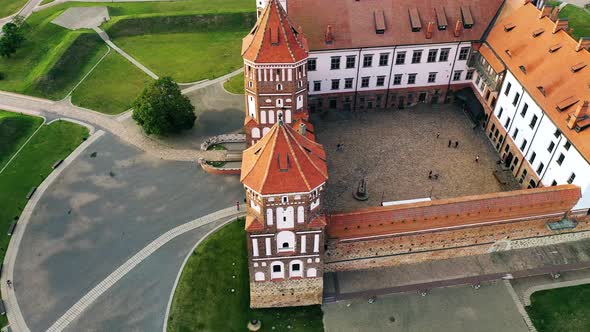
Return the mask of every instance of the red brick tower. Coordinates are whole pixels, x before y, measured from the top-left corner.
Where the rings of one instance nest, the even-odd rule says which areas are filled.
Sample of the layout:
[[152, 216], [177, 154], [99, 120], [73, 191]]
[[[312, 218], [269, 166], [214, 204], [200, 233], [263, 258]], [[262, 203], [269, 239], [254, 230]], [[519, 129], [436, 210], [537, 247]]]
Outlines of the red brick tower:
[[278, 120], [280, 114], [285, 123], [289, 125], [300, 119], [307, 120], [308, 116], [307, 107], [307, 65], [308, 51], [307, 42], [303, 35], [297, 30], [287, 16], [279, 1], [270, 0], [259, 17], [255, 26], [243, 40], [242, 51], [244, 62], [246, 110], [245, 129], [248, 146], [252, 145], [265, 135]]
[[270, 129], [266, 135], [243, 153], [241, 180], [246, 190], [247, 204], [246, 230], [247, 236], [249, 264], [251, 307], [271, 307], [322, 304], [323, 282], [324, 243], [326, 220], [322, 212], [321, 204], [327, 176], [324, 147], [308, 138], [305, 125], [296, 130], [279, 119]]

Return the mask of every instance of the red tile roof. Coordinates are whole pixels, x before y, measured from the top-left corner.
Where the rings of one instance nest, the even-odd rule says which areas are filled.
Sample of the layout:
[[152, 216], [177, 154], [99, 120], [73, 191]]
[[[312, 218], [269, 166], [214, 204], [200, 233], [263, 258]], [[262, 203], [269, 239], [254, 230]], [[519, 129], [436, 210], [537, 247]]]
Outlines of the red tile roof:
[[243, 152], [241, 175], [241, 182], [259, 194], [277, 194], [301, 192], [308, 192], [324, 183], [328, 177], [325, 151], [321, 145], [301, 135], [290, 126], [279, 122], [273, 126], [265, 136], [254, 145]]
[[258, 63], [291, 63], [303, 60], [307, 57], [308, 53], [307, 42], [302, 34], [299, 33], [287, 16], [284, 10], [277, 0], [270, 0], [251, 32], [243, 39], [242, 48], [242, 54], [244, 59]]
[[482, 56], [483, 56], [493, 69], [496, 73], [500, 73], [504, 71], [505, 70], [505, 66], [504, 65], [501, 61], [494, 53], [487, 44], [484, 44], [480, 47], [479, 51]]
[[[430, 44], [447, 42], [480, 40], [502, 5], [503, 0], [363, 0], [359, 1], [349, 0], [288, 0], [288, 15], [299, 26], [303, 27], [302, 31], [306, 36], [309, 42], [310, 50], [319, 50], [418, 44]], [[465, 13], [469, 13], [475, 24], [469, 29], [463, 29], [457, 38], [454, 34], [454, 29], [458, 20], [462, 20], [461, 7], [470, 9]], [[420, 32], [412, 32], [410, 18], [410, 11], [414, 12], [414, 8], [417, 11], [422, 28]], [[426, 38], [426, 28], [431, 21], [435, 25], [448, 23], [446, 30], [433, 29], [432, 38]], [[381, 19], [376, 21], [375, 16], [380, 17], [382, 10], [385, 23], [385, 31], [381, 34], [376, 34], [376, 24], [381, 25]], [[334, 39], [332, 43], [326, 44], [325, 37], [328, 25], [332, 27]], [[446, 13], [445, 17], [438, 20], [435, 10], [439, 8], [439, 13]]]
[[570, 210], [577, 202], [581, 196], [580, 188], [574, 185], [558, 186], [479, 195], [383, 207], [373, 207], [345, 213], [334, 214], [329, 217], [327, 231], [329, 238], [347, 239], [363, 237], [391, 235], [410, 232], [425, 232], [447, 227], [461, 227], [474, 226], [488, 222], [496, 222], [508, 220], [555, 213], [564, 213]]
[[260, 231], [265, 229], [263, 223], [254, 216], [250, 214], [247, 214], [246, 219], [245, 226], [245, 230], [250, 231]]
[[[497, 23], [490, 33], [486, 41], [534, 100], [540, 106], [553, 122], [586, 159], [590, 161], [590, 129], [578, 132], [567, 127], [568, 118], [585, 101], [590, 100], [590, 67], [583, 68], [577, 72], [572, 71], [572, 67], [579, 63], [590, 64], [590, 53], [586, 50], [576, 51], [577, 42], [563, 30], [553, 33], [555, 23], [547, 17], [539, 19], [539, 11], [531, 4], [527, 4]], [[569, 99], [577, 101], [565, 109], [561, 111], [556, 108]], [[543, 28], [544, 33], [534, 37], [533, 32]], [[506, 26], [515, 26], [507, 32]], [[520, 68], [522, 65], [526, 73]]]

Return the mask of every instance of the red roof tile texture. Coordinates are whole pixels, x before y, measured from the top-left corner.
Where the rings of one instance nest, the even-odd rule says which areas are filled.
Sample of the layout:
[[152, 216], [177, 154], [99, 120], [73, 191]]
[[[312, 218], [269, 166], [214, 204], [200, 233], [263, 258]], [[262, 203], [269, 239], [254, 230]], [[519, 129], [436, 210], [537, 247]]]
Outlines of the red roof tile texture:
[[421, 232], [430, 231], [441, 228], [475, 226], [490, 222], [496, 222], [533, 216], [567, 212], [573, 207], [581, 196], [580, 188], [574, 185], [558, 186], [479, 195], [384, 207], [373, 207], [345, 213], [335, 214], [329, 216], [327, 231], [329, 237], [342, 240], [356, 238], [382, 236], [411, 232]]
[[[350, 0], [288, 0], [288, 15], [299, 26], [303, 27], [302, 32], [306, 35], [311, 51], [319, 50], [418, 44], [426, 44], [447, 42], [480, 40], [502, 4], [503, 0], [362, 0], [358, 1]], [[457, 21], [462, 21], [461, 7], [468, 8], [474, 23], [470, 29], [462, 29], [458, 37], [453, 34]], [[412, 26], [410, 20], [410, 12], [417, 12], [419, 17], [422, 28], [420, 32], [412, 32]], [[427, 38], [426, 31], [429, 22], [433, 22], [436, 27], [439, 22], [448, 24], [446, 30], [433, 29], [432, 38]], [[381, 19], [375, 20], [383, 11], [385, 30], [382, 35], [376, 33], [376, 23], [381, 26]], [[326, 31], [329, 24], [332, 28], [334, 39], [329, 45], [325, 40]], [[445, 13], [445, 17], [437, 20], [435, 8], [441, 8], [438, 13]]]
[[497, 57], [487, 44], [483, 44], [479, 49], [480, 54], [483, 56], [490, 65], [495, 72], [498, 73], [505, 71], [505, 67], [501, 60]]
[[290, 126], [279, 122], [273, 126], [265, 136], [254, 145], [243, 152], [241, 175], [241, 182], [245, 185], [259, 194], [277, 194], [303, 192], [308, 192], [324, 183], [328, 177], [325, 151], [321, 145], [301, 135]]
[[242, 55], [244, 59], [257, 63], [294, 63], [306, 59], [308, 55], [307, 41], [303, 35], [298, 32], [287, 16], [279, 1], [275, 0], [271, 0], [260, 16], [255, 26], [247, 36], [243, 38], [242, 47]]
[[[571, 68], [579, 63], [590, 64], [590, 53], [586, 50], [576, 51], [577, 41], [561, 29], [553, 34], [555, 23], [547, 17], [539, 19], [539, 11], [531, 4], [527, 4], [497, 23], [491, 31], [486, 41], [510, 71], [553, 122], [586, 159], [590, 161], [590, 129], [579, 132], [568, 129], [567, 125], [569, 116], [585, 101], [590, 100], [590, 66], [575, 72]], [[564, 110], [560, 111], [556, 108], [572, 98], [577, 101]], [[533, 32], [543, 28], [543, 33], [534, 37]], [[504, 28], [513, 26], [512, 30]], [[519, 67], [523, 66], [526, 73]]]

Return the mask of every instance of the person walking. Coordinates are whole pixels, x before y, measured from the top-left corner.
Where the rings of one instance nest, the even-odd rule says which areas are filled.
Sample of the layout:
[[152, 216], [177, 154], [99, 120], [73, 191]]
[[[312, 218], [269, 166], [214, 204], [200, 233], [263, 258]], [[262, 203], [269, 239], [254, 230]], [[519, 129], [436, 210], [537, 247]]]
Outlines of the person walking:
[[450, 139], [448, 142], [448, 146], [450, 149], [452, 142]]
[[479, 155], [476, 155], [475, 162], [478, 163], [479, 163], [479, 157], [480, 159]]
[[459, 141], [456, 141], [454, 147], [457, 148], [458, 148], [459, 145]]
[[428, 175], [428, 178], [431, 179], [432, 179], [432, 175], [433, 171], [430, 171]]
[[8, 288], [11, 288], [12, 284], [11, 280], [7, 280], [7, 284]]
[[436, 138], [438, 139], [440, 136], [440, 132], [437, 132]]
[[240, 202], [238, 201], [236, 201], [236, 206], [238, 212], [240, 209]]

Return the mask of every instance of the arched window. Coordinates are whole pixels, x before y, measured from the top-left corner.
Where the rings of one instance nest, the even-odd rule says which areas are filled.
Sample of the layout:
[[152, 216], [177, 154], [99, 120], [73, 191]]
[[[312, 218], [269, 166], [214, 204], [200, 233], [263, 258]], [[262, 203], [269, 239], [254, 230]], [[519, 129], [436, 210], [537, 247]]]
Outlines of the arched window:
[[265, 280], [265, 276], [263, 272], [256, 272], [255, 275], [255, 281], [263, 281]]
[[273, 226], [273, 210], [269, 208], [269, 209], [266, 210], [266, 217], [267, 225], [271, 226], [272, 224]]
[[291, 112], [290, 110], [286, 110], [285, 113], [285, 122], [288, 124], [292, 123], [291, 122]]
[[303, 223], [304, 221], [304, 208], [303, 206], [299, 206], [297, 209], [297, 223]]
[[266, 124], [266, 112], [264, 111], [260, 111], [260, 118], [261, 124]]
[[302, 95], [298, 95], [297, 97], [296, 104], [296, 108], [299, 109], [303, 108], [303, 97]]
[[293, 228], [294, 226], [294, 209], [292, 206], [285, 208], [278, 207], [276, 211], [277, 223], [277, 228], [280, 229]]
[[312, 277], [317, 277], [317, 269], [315, 268], [309, 268], [307, 271], [307, 277], [311, 278]]
[[279, 279], [284, 278], [284, 265], [282, 262], [278, 261], [271, 263], [271, 279]]
[[303, 262], [300, 260], [294, 260], [289, 263], [289, 275], [291, 278], [294, 277], [303, 277]]
[[277, 242], [277, 247], [279, 252], [294, 251], [296, 246], [295, 239], [295, 235], [293, 232], [287, 231], [282, 231], [277, 234], [276, 240]]
[[279, 107], [283, 107], [283, 99], [279, 98], [276, 101], [276, 106]]
[[264, 128], [263, 128], [262, 132], [262, 136], [266, 135], [270, 130], [270, 128], [266, 127]]
[[252, 138], [260, 138], [260, 132], [259, 128], [252, 128]]
[[283, 85], [281, 84], [277, 84], [277, 91], [282, 91], [283, 89]]
[[268, 113], [268, 122], [271, 124], [275, 123], [275, 118], [273, 109], [272, 111], [271, 109]]

